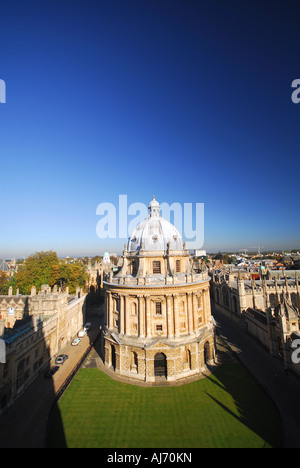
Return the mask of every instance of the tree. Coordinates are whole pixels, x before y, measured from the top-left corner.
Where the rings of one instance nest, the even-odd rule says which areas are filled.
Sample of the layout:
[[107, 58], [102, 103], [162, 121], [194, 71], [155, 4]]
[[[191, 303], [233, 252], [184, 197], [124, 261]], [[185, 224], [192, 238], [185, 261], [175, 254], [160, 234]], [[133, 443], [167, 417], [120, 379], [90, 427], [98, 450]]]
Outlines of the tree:
[[229, 264], [231, 263], [230, 258], [228, 254], [224, 254], [223, 259], [223, 263], [225, 264]]
[[59, 264], [59, 260], [56, 253], [51, 251], [36, 253], [28, 257], [15, 275], [16, 286], [20, 289], [20, 294], [30, 294], [31, 288], [33, 285], [39, 290], [42, 284], [48, 284], [52, 287], [56, 282], [55, 276], [56, 268]]
[[0, 272], [0, 295], [2, 295], [7, 294], [9, 282], [9, 280], [7, 276], [4, 272]]
[[49, 251], [37, 253], [28, 257], [17, 273], [15, 275], [15, 286], [19, 288], [21, 294], [30, 294], [31, 288], [33, 286], [40, 290], [41, 285], [46, 284], [52, 287], [56, 285], [63, 288], [69, 285], [69, 290], [71, 294], [75, 293], [77, 286], [84, 287], [87, 279], [86, 267], [80, 262], [69, 264], [67, 264], [58, 259], [56, 252]]
[[62, 278], [63, 276], [66, 280], [66, 285], [69, 286], [69, 291], [71, 294], [75, 293], [76, 289], [77, 286], [84, 287], [88, 278], [88, 275], [85, 267], [82, 263], [78, 262], [69, 265], [65, 265], [63, 266], [68, 268], [64, 269], [66, 268], [60, 270], [61, 272]]

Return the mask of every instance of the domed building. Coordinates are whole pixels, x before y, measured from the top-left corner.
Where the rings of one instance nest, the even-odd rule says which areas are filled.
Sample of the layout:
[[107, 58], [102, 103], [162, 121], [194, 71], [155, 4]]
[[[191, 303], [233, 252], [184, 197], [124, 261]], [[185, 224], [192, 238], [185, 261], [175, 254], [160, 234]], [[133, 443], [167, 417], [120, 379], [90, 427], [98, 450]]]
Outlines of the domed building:
[[105, 364], [119, 375], [146, 382], [165, 381], [174, 382], [199, 374], [206, 364], [214, 359], [214, 328], [211, 317], [209, 286], [209, 278], [207, 271], [195, 272], [189, 254], [178, 230], [161, 216], [159, 203], [153, 198], [149, 205], [149, 215], [133, 232], [124, 248], [122, 265], [115, 275], [110, 274], [104, 279], [106, 323], [104, 330], [104, 342]]

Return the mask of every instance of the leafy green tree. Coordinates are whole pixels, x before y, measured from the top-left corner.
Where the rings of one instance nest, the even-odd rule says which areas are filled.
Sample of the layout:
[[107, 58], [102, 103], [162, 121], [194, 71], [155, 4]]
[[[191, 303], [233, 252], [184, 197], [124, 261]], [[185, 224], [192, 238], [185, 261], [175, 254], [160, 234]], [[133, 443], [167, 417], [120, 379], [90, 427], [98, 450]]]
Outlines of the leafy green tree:
[[52, 287], [56, 285], [63, 287], [69, 286], [70, 294], [75, 293], [77, 286], [84, 287], [87, 279], [86, 267], [80, 262], [70, 264], [66, 264], [58, 259], [56, 252], [49, 251], [47, 252], [40, 252], [28, 257], [15, 275], [15, 286], [19, 288], [21, 294], [30, 294], [31, 288], [32, 286], [36, 286], [37, 290], [40, 290], [41, 285], [46, 284]]
[[230, 258], [228, 254], [225, 254], [223, 257], [223, 263], [225, 264], [229, 264], [231, 263]]
[[77, 286], [84, 287], [88, 277], [85, 266], [82, 263], [78, 262], [77, 263], [73, 263], [69, 265], [64, 265], [66, 269], [65, 268], [61, 270], [62, 277], [66, 279], [66, 285], [69, 286], [69, 291], [71, 294], [75, 293], [76, 289]]
[[8, 289], [9, 285], [9, 280], [7, 276], [4, 272], [0, 272], [0, 295], [4, 295], [7, 294]]
[[46, 252], [40, 252], [35, 254], [28, 257], [15, 275], [16, 286], [20, 289], [20, 294], [30, 294], [31, 286], [36, 286], [37, 290], [39, 290], [42, 284], [48, 284], [52, 287], [55, 283], [53, 274], [54, 276], [55, 267], [59, 265], [59, 260], [56, 253], [51, 251]]

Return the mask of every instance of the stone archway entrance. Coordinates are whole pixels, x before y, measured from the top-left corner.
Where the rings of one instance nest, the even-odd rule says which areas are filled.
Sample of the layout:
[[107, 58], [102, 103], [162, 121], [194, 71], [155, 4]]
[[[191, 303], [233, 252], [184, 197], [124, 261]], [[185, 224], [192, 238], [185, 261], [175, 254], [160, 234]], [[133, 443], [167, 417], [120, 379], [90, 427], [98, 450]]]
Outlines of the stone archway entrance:
[[155, 378], [167, 378], [167, 359], [164, 353], [157, 353], [154, 358], [154, 372]]

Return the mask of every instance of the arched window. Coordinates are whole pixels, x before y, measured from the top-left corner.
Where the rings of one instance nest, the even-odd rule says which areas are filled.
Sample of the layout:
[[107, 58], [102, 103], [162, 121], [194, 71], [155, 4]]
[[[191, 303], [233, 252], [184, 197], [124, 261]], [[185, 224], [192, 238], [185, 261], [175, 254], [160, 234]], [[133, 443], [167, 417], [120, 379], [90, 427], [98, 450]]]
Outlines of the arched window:
[[113, 298], [113, 310], [114, 312], [118, 312], [119, 308], [118, 305], [119, 307], [119, 300], [117, 298]]
[[116, 368], [116, 353], [115, 346], [113, 345], [111, 345], [111, 364], [114, 371]]
[[137, 373], [138, 373], [138, 356], [136, 352], [134, 350], [131, 354], [131, 371], [133, 371]]
[[132, 313], [133, 315], [137, 315], [137, 304], [134, 302], [132, 305]]
[[136, 276], [137, 274], [138, 269], [137, 266], [138, 268], [137, 262], [135, 259], [132, 263], [132, 276]]
[[204, 361], [206, 365], [211, 358], [210, 353], [210, 347], [209, 342], [206, 342], [204, 346]]
[[191, 369], [191, 351], [187, 348], [185, 348], [184, 355], [184, 364], [186, 368], [187, 366], [187, 368]]
[[165, 354], [163, 353], [157, 353], [154, 358], [154, 373], [155, 377], [160, 378], [167, 378], [167, 359]]

